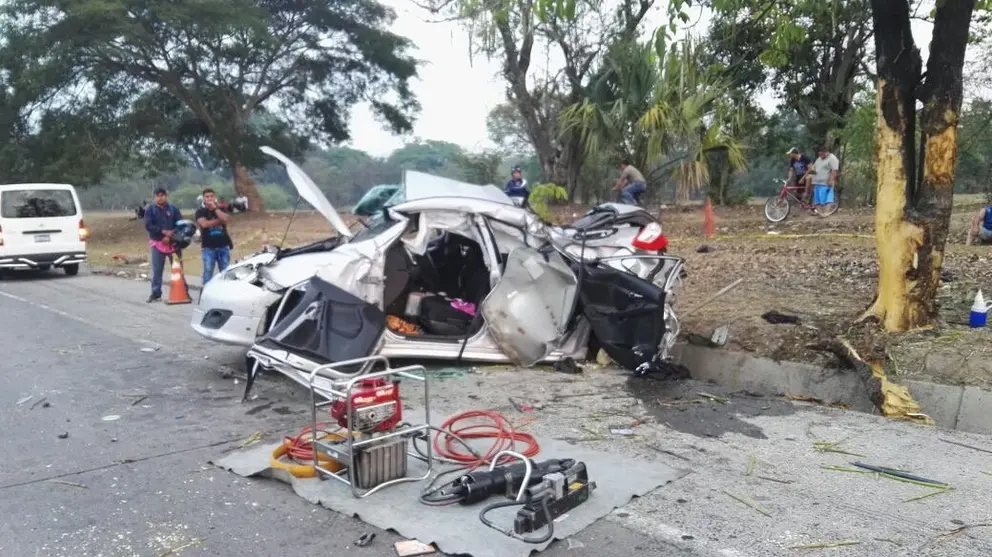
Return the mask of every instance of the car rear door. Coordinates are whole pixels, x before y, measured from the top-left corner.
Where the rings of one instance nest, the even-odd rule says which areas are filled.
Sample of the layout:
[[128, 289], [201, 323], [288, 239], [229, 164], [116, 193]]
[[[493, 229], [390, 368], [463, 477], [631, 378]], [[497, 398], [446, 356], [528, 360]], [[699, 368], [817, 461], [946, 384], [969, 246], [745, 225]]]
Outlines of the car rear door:
[[0, 225], [3, 231], [5, 253], [16, 255], [78, 250], [80, 241], [79, 236], [79, 222], [81, 215], [76, 197], [71, 187], [62, 185], [47, 185], [26, 184], [0, 191]]
[[565, 334], [577, 297], [577, 278], [563, 258], [556, 251], [542, 252], [529, 247], [518, 247], [509, 253], [502, 275], [480, 307], [492, 340], [515, 365], [526, 367], [536, 364], [548, 356]]

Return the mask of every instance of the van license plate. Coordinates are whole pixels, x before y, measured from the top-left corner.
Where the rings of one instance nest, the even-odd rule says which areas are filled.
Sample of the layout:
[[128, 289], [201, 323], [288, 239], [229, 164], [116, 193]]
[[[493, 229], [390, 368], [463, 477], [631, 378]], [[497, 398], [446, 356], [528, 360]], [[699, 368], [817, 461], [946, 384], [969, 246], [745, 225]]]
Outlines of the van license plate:
[[49, 234], [38, 234], [34, 236], [36, 244], [37, 243], [49, 243], [51, 239]]

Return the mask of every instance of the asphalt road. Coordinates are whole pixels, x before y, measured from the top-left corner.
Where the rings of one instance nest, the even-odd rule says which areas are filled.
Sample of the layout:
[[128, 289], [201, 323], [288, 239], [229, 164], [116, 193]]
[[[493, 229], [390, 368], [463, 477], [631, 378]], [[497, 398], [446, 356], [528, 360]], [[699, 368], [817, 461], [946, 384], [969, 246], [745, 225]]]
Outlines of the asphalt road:
[[[253, 404], [241, 405], [241, 387], [229, 374], [242, 372], [241, 352], [202, 341], [188, 327], [189, 306], [146, 305], [147, 283], [83, 274], [69, 279], [60, 273], [8, 276], [0, 281], [0, 429], [3, 433], [0, 479], [0, 555], [15, 557], [70, 556], [74, 557], [298, 555], [395, 556], [392, 545], [400, 537], [305, 502], [280, 482], [245, 480], [208, 464], [261, 430], [273, 438], [299, 428], [305, 420], [302, 394], [292, 385], [268, 381]], [[619, 520], [603, 520], [566, 542], [558, 542], [543, 555], [596, 556], [645, 555], [686, 556], [710, 553], [672, 544], [644, 528], [629, 529]], [[352, 543], [367, 531], [378, 534], [372, 546], [355, 548]]]

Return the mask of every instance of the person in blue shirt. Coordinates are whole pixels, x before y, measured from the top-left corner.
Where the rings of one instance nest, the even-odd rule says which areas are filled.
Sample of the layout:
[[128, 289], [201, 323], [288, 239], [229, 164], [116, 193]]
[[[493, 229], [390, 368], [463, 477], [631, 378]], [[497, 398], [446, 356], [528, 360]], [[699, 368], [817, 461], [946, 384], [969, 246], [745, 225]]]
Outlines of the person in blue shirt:
[[977, 241], [981, 244], [992, 243], [992, 205], [982, 208], [974, 218], [967, 238], [966, 245], [972, 245]]
[[794, 184], [803, 187], [801, 198], [805, 201], [809, 203], [811, 191], [810, 184], [813, 174], [811, 171], [812, 160], [797, 148], [795, 146], [786, 153], [789, 158], [789, 170], [787, 182], [790, 186]]
[[182, 216], [178, 208], [168, 202], [168, 192], [162, 187], [155, 189], [155, 202], [145, 209], [145, 227], [148, 233], [150, 250], [151, 268], [151, 294], [147, 301], [149, 303], [161, 300], [162, 294], [162, 279], [166, 258], [171, 259], [173, 253], [179, 251], [172, 245], [172, 237], [175, 232], [178, 221], [182, 220]]
[[522, 200], [521, 205], [526, 205], [527, 198], [529, 197], [529, 191], [522, 177], [522, 172], [520, 166], [516, 166], [512, 169], [511, 178], [504, 187], [504, 192], [512, 199], [517, 198]]

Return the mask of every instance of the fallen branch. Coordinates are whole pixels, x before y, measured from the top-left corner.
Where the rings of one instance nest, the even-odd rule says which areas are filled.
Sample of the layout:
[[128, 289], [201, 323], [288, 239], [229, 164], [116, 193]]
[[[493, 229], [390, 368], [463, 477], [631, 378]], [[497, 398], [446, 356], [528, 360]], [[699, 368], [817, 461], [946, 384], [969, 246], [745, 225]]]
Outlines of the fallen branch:
[[739, 278], [716, 293], [695, 306], [681, 315], [683, 319], [691, 315], [705, 306], [711, 303], [720, 297], [721, 297], [743, 282], [744, 278]]
[[963, 447], [982, 452], [992, 454], [992, 450], [990, 450], [970, 445], [958, 442], [945, 439], [938, 439], [941, 441], [946, 443]]
[[170, 557], [178, 554], [184, 550], [201, 544], [205, 541], [202, 539], [193, 539], [193, 540], [185, 544], [172, 548], [166, 550], [158, 554], [158, 557]]
[[88, 486], [83, 484], [64, 480], [52, 479], [47, 482], [51, 483], [63, 485], [84, 489], [88, 489]]
[[757, 464], [757, 460], [756, 456], [752, 454], [749, 458], [748, 464], [745, 475], [750, 477], [754, 472]]
[[938, 489], [932, 492], [909, 498], [904, 500], [904, 502], [911, 502], [916, 501], [927, 498], [947, 492], [954, 490], [950, 488], [944, 488], [942, 489]]
[[723, 493], [732, 498], [743, 504], [764, 515], [768, 517], [772, 516], [770, 512], [762, 507], [756, 503], [752, 502], [741, 496], [736, 495], [724, 490]]
[[757, 478], [769, 481], [785, 484], [790, 484], [795, 483], [791, 480], [787, 480], [760, 475], [756, 475]]
[[863, 457], [863, 455], [838, 448], [838, 447], [847, 440], [840, 440], [842, 441], [832, 442], [820, 441], [814, 442], [814, 449], [819, 452], [827, 452]]
[[992, 527], [992, 523], [975, 523], [977, 524], [965, 525], [959, 527], [939, 535], [932, 539], [931, 542], [935, 543], [956, 537], [960, 535], [969, 529], [983, 527]]
[[648, 447], [660, 453], [666, 454], [684, 461], [691, 462], [689, 458], [674, 452], [664, 449], [651, 445]]
[[700, 396], [713, 401], [718, 402], [722, 404], [726, 404], [730, 402], [729, 399], [704, 392], [698, 392], [697, 394]]
[[830, 542], [825, 542], [789, 547], [789, 549], [800, 550], [823, 549], [857, 545], [861, 542], [854, 540], [844, 540], [846, 541]]
[[841, 466], [831, 465], [823, 465], [820, 467], [827, 470], [836, 471], [853, 473], [866, 474], [872, 473], [866, 470], [854, 468]]
[[931, 483], [909, 479], [886, 473], [857, 468], [833, 465], [822, 465], [821, 468], [828, 470], [841, 472], [865, 474], [869, 474], [900, 482], [932, 488], [937, 491], [908, 499], [903, 502], [909, 502], [940, 494], [949, 491], [953, 491], [954, 488], [950, 485], [938, 483]]

